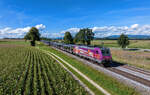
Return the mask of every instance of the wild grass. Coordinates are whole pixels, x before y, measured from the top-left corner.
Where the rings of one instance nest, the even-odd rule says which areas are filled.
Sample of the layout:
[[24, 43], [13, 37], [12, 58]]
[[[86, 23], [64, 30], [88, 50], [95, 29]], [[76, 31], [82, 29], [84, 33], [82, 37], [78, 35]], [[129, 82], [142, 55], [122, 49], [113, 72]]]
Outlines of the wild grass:
[[113, 60], [124, 63], [131, 65], [137, 66], [142, 68], [149, 69], [150, 69], [150, 53], [149, 52], [145, 52], [133, 51], [128, 51], [116, 49], [111, 49], [111, 53], [113, 57]]

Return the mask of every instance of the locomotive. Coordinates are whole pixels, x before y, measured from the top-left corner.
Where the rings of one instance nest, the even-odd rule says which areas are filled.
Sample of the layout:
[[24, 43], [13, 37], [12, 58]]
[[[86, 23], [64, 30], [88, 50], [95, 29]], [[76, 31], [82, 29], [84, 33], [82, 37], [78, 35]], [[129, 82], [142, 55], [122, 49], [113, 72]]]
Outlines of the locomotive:
[[55, 42], [49, 41], [51, 42], [47, 41], [41, 41], [48, 45], [50, 45], [57, 48], [70, 53], [76, 55], [77, 55], [84, 58], [88, 59], [94, 62], [96, 62], [100, 64], [102, 63], [104, 66], [110, 64], [112, 61], [112, 57], [110, 51], [110, 49], [105, 47], [101, 47], [87, 46], [82, 45], [68, 44], [61, 43]]

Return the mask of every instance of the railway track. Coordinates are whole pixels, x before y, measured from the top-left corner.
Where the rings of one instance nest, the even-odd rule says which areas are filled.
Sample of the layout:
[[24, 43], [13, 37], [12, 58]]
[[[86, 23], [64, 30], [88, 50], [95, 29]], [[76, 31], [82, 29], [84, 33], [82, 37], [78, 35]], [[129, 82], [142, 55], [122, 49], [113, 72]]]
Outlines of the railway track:
[[126, 66], [126, 65], [122, 67], [135, 71], [142, 73], [146, 75], [150, 76], [150, 71], [145, 70], [131, 66]]
[[[146, 78], [141, 78], [141, 76], [135, 75], [130, 72], [126, 72], [122, 70], [115, 68], [108, 68], [108, 70], [109, 70], [123, 76], [135, 81], [145, 85], [146, 86], [150, 87], [150, 80], [144, 79]], [[149, 75], [149, 77], [150, 77], [150, 76]]]
[[[102, 68], [109, 71], [109, 73], [111, 72], [116, 74], [119, 75], [118, 81], [119, 80], [126, 81], [125, 83], [127, 83], [127, 86], [129, 84], [139, 91], [143, 91], [142, 95], [143, 94], [144, 95], [148, 95], [149, 92], [150, 94], [150, 71], [145, 70], [132, 66], [125, 65], [123, 64], [119, 64], [114, 62], [112, 66], [108, 67], [106, 67], [106, 68], [101, 65], [98, 65], [98, 64], [85, 59], [81, 58], [78, 56], [76, 56], [65, 51], [58, 49], [56, 50], [58, 50], [72, 57], [77, 59], [78, 60], [82, 61], [83, 63], [88, 65], [100, 71], [103, 71], [99, 69]], [[130, 81], [129, 82], [129, 83], [126, 82]], [[53, 48], [55, 49], [57, 48]], [[111, 75], [110, 73], [109, 75]], [[113, 77], [115, 77], [114, 75]]]

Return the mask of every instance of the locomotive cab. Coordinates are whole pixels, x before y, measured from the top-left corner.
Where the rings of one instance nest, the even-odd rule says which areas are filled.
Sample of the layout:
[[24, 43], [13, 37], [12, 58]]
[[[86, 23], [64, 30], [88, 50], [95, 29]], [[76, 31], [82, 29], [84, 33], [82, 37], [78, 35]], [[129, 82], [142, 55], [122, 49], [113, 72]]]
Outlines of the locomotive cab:
[[101, 52], [103, 56], [103, 60], [102, 61], [106, 63], [109, 63], [107, 62], [111, 63], [112, 59], [110, 49], [108, 48], [103, 48], [102, 47]]

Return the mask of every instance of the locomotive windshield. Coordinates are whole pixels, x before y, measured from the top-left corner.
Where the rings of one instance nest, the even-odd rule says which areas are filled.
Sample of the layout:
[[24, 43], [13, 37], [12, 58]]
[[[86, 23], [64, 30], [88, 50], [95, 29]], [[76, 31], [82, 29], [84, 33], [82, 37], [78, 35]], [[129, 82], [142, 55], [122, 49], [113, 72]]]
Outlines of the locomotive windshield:
[[103, 56], [110, 56], [110, 50], [108, 48], [104, 48], [100, 51], [102, 51]]

